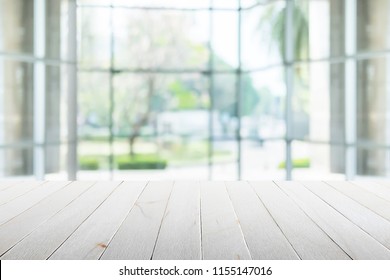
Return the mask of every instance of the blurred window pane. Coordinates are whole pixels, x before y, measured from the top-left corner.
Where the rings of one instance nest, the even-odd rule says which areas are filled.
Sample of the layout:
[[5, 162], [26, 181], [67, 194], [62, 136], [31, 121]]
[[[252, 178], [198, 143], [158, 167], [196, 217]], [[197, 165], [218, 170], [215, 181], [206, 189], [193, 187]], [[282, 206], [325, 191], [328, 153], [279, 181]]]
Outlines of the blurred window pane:
[[207, 47], [209, 19], [208, 12], [165, 11], [151, 10], [147, 11], [119, 9], [115, 9], [114, 12], [115, 51], [114, 49], [115, 65], [116, 68], [135, 69], [177, 69], [181, 70], [190, 69], [206, 69], [208, 64], [209, 56], [209, 51]]
[[33, 54], [34, 50], [34, 0], [0, 0], [0, 51], [12, 53], [24, 53]]

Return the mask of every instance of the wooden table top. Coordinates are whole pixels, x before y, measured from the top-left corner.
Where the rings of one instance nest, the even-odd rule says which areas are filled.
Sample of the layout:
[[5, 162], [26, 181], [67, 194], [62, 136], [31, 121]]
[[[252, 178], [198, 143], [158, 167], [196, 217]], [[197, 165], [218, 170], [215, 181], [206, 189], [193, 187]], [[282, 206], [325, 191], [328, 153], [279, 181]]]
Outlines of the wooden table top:
[[338, 182], [300, 182], [296, 181], [276, 182], [269, 181], [257, 182], [236, 181], [232, 182], [199, 182], [193, 181], [157, 182], [84, 182], [80, 181], [70, 182], [49, 181], [11, 182], [0, 182], [0, 259], [192, 259], [390, 259], [390, 182], [368, 182], [364, 181]]

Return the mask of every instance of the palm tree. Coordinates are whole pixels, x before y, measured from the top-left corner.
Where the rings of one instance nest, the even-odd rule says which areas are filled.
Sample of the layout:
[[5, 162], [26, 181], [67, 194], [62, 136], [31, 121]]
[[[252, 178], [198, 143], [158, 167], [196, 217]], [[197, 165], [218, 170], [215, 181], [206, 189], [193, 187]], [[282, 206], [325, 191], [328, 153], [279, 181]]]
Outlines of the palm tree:
[[[270, 42], [270, 47], [276, 45], [279, 51], [281, 57], [285, 60], [285, 50], [287, 42], [285, 34], [286, 6], [281, 7], [280, 5], [272, 4], [265, 9], [261, 17], [258, 25], [259, 29], [268, 29], [270, 36], [269, 40]], [[294, 55], [296, 60], [300, 60], [307, 59], [309, 55], [309, 28], [307, 16], [308, 12], [308, 2], [304, 2], [298, 5], [294, 5]]]
[[[285, 27], [286, 23], [286, 5], [281, 5], [277, 4], [270, 4], [264, 11], [259, 20], [258, 28], [267, 34], [268, 34], [269, 47], [272, 48], [277, 47], [280, 56], [286, 63], [286, 45], [292, 43], [286, 41]], [[294, 34], [294, 60], [305, 60], [309, 58], [309, 34], [308, 11], [308, 5], [307, 1], [302, 1], [300, 4], [298, 0], [293, 8]], [[296, 115], [301, 121], [296, 120], [304, 127], [308, 125], [307, 121], [304, 120], [307, 119], [309, 111], [309, 95], [308, 91], [309, 73], [308, 68], [304, 66], [295, 66], [293, 109]]]

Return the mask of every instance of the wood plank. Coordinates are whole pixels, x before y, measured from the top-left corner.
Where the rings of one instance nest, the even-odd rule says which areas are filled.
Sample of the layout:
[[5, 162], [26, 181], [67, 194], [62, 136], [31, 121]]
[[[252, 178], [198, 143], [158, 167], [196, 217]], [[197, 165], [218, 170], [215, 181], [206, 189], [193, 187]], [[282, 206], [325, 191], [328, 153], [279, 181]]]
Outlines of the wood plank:
[[324, 182], [301, 182], [304, 186], [338, 211], [382, 244], [390, 250], [390, 222], [360, 204], [354, 200], [342, 194]]
[[147, 182], [123, 182], [107, 199], [60, 247], [50, 257], [50, 259], [74, 259], [78, 260], [83, 259], [95, 260], [99, 259], [105, 249], [112, 239], [114, 235], [134, 205], [145, 186]]
[[6, 189], [0, 193], [0, 206], [11, 201], [16, 198], [27, 193], [37, 187], [43, 184], [45, 182], [41, 181], [29, 181], [25, 182], [21, 182], [16, 184], [11, 187]]
[[202, 232], [202, 247], [203, 259], [216, 259], [220, 260], [233, 259], [251, 259], [251, 257], [238, 221], [226, 189], [225, 183], [221, 182], [201, 182], [201, 210]]
[[390, 202], [390, 188], [387, 187], [382, 185], [375, 182], [369, 181], [350, 181], [351, 183], [368, 191]]
[[253, 188], [277, 223], [301, 259], [312, 259], [316, 260], [327, 259], [350, 259], [348, 255], [336, 244], [329, 237], [324, 231], [320, 228], [299, 208], [297, 204], [272, 182], [250, 182]]
[[278, 259], [300, 259], [292, 247], [259, 198], [249, 184], [241, 181], [242, 182], [226, 182], [228, 192], [243, 232], [251, 255], [253, 259], [269, 259], [273, 260]]
[[173, 186], [173, 182], [149, 182], [144, 191], [127, 217], [109, 244], [101, 259], [150, 259], [152, 256], [155, 244], [170, 194]]
[[317, 196], [304, 187], [300, 182], [277, 182], [277, 185], [289, 195], [311, 218], [317, 224], [353, 259], [372, 259], [376, 260], [381, 259], [390, 259], [390, 251], [368, 234], [337, 211], [327, 204]]
[[56, 182], [47, 182], [42, 185], [23, 195], [16, 198], [10, 202], [0, 206], [0, 225], [10, 220], [18, 215], [22, 213], [43, 199], [48, 196], [69, 184], [71, 182]]
[[0, 184], [0, 192], [5, 190], [6, 189], [11, 187], [17, 184], [17, 183], [21, 183], [17, 181], [1, 181]]
[[73, 182], [57, 192], [51, 195], [21, 214], [0, 226], [0, 256], [1, 256], [12, 247], [46, 221], [61, 210], [75, 199], [81, 194], [90, 188], [95, 183], [91, 182]]
[[29, 235], [2, 256], [2, 259], [14, 259], [45, 260], [80, 226], [82, 222], [90, 216], [107, 198], [117, 187], [121, 182], [98, 182], [59, 212], [37, 228]]
[[182, 260], [201, 259], [201, 241], [200, 218], [200, 182], [175, 182], [162, 224], [152, 259], [169, 259]]
[[376, 213], [389, 221], [390, 221], [390, 202], [386, 200], [381, 198], [374, 194], [363, 189], [357, 187], [349, 182], [337, 181], [325, 182], [337, 190], [353, 199]]
[[387, 188], [390, 188], [390, 182], [389, 180], [383, 181], [385, 180], [376, 180], [375, 183], [376, 183]]

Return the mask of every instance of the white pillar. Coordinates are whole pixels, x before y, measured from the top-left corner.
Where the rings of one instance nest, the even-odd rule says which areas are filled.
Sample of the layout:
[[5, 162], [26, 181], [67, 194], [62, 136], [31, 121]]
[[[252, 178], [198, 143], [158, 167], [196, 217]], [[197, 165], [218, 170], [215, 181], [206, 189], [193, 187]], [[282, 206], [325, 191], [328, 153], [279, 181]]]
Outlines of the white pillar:
[[290, 0], [286, 2], [285, 27], [285, 58], [284, 62], [285, 68], [286, 94], [286, 110], [285, 114], [286, 122], [286, 179], [291, 181], [292, 177], [292, 150], [293, 126], [292, 101], [293, 96], [294, 92], [294, 30], [294, 0]]
[[68, 151], [67, 164], [68, 180], [76, 180], [77, 176], [77, 167], [78, 163], [77, 158], [77, 140], [78, 142], [77, 133], [77, 37], [77, 11], [76, 0], [69, 0], [68, 15], [68, 26], [69, 30], [68, 39], [68, 59], [70, 62], [67, 67], [68, 73], [67, 72], [68, 94], [68, 114]]
[[[34, 174], [37, 180], [43, 180], [45, 176], [45, 109], [45, 95], [46, 81], [45, 77], [46, 73], [45, 65], [43, 61], [36, 61], [34, 64], [34, 138]], [[34, 56], [37, 58], [45, 58], [46, 22], [45, 23], [46, 16], [46, 0], [34, 0]]]
[[[356, 142], [357, 132], [356, 128], [357, 90], [357, 63], [355, 58], [349, 57], [345, 63], [345, 129], [346, 155], [345, 153], [346, 161], [346, 167], [345, 171], [346, 175], [346, 179], [351, 180], [356, 176], [356, 165], [357, 155]], [[357, 9], [356, 0], [345, 0], [345, 50], [346, 56], [355, 56], [357, 49], [356, 43], [357, 31]]]

